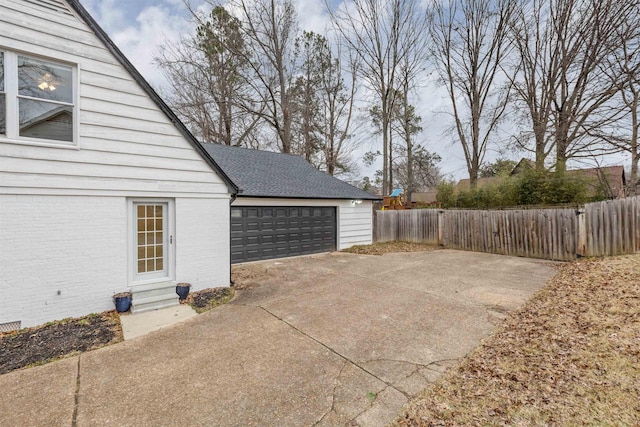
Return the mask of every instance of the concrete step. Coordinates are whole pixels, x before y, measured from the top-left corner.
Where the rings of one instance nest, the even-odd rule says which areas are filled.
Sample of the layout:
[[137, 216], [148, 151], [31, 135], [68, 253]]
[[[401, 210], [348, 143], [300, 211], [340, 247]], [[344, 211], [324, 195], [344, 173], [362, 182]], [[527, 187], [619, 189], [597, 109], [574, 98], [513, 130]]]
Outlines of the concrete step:
[[131, 288], [132, 297], [131, 310], [132, 313], [138, 313], [174, 306], [179, 305], [178, 296], [175, 291], [176, 287], [175, 282], [158, 282], [149, 284], [133, 286]]
[[174, 282], [160, 282], [156, 283], [141, 285], [137, 285], [131, 286], [132, 300], [133, 301], [137, 298], [147, 298], [156, 296], [169, 295], [175, 295], [176, 283]]
[[179, 300], [178, 295], [174, 293], [171, 297], [171, 295], [163, 295], [144, 298], [139, 298], [135, 300], [132, 299], [131, 308], [131, 313], [140, 313], [153, 310], [175, 306], [179, 306]]

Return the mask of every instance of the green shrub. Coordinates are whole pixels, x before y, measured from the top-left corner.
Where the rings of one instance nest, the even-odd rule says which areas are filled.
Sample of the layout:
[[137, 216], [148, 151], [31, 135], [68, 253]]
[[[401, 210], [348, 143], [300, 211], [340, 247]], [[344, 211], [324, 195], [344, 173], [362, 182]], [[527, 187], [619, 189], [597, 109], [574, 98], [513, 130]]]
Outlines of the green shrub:
[[456, 196], [455, 194], [456, 188], [455, 183], [447, 181], [443, 181], [437, 186], [436, 201], [444, 208], [448, 208], [455, 207]]
[[448, 182], [441, 183], [437, 188], [436, 200], [445, 208], [490, 209], [531, 205], [544, 205], [548, 206], [572, 204], [582, 204], [592, 201], [602, 200], [606, 197], [604, 190], [587, 178], [574, 173], [552, 172], [531, 170], [514, 177], [505, 177], [497, 182], [473, 189], [457, 191], [455, 184]]

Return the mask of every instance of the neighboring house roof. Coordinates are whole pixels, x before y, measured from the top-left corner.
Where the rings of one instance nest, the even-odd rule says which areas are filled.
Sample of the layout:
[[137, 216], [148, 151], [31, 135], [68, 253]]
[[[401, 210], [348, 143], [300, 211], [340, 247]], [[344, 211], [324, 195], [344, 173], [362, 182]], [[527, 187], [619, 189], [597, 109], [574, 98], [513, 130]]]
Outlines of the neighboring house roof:
[[523, 157], [513, 169], [510, 174], [512, 176], [516, 175], [523, 172], [535, 169], [535, 162], [529, 159], [524, 158]]
[[416, 192], [412, 193], [411, 196], [411, 202], [433, 203], [437, 201], [437, 190], [430, 190], [432, 191]]
[[[481, 188], [485, 186], [499, 183], [501, 181], [501, 177], [486, 177], [482, 178], [477, 178], [477, 188]], [[470, 188], [470, 179], [461, 179], [456, 186], [457, 191], [468, 191]]]
[[568, 173], [576, 175], [589, 181], [589, 185], [594, 194], [600, 190], [604, 191], [607, 198], [623, 198], [626, 194], [626, 178], [623, 166], [608, 166], [604, 167], [590, 168], [585, 169], [569, 170]]
[[85, 22], [132, 77], [176, 127], [178, 130], [200, 155], [220, 177], [227, 185], [230, 193], [234, 194], [237, 193], [238, 188], [232, 180], [226, 175], [224, 171], [211, 157], [197, 140], [175, 114], [161, 98], [119, 49], [78, 0], [66, 0], [73, 9]]
[[379, 198], [316, 169], [301, 156], [215, 144], [206, 143], [202, 144], [208, 152], [239, 187], [238, 197], [267, 197], [290, 198], [328, 199], [354, 199], [381, 200]]

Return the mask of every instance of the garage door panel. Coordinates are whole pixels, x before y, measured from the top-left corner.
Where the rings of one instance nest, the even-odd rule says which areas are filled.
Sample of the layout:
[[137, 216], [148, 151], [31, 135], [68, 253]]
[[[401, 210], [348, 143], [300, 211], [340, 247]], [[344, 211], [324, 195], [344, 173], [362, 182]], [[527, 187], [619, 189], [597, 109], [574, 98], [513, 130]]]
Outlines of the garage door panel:
[[309, 254], [313, 253], [331, 251], [336, 249], [336, 208], [330, 207], [231, 207], [231, 262], [235, 263]]

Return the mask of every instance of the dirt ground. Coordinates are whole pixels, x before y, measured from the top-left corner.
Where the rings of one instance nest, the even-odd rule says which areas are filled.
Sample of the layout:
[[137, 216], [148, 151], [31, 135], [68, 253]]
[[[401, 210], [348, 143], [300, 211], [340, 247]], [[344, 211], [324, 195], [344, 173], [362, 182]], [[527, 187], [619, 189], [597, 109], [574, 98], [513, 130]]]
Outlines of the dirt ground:
[[526, 425], [640, 425], [640, 303], [640, 255], [586, 260], [563, 265], [559, 274], [521, 309], [511, 314], [501, 329], [405, 408], [395, 426]]

